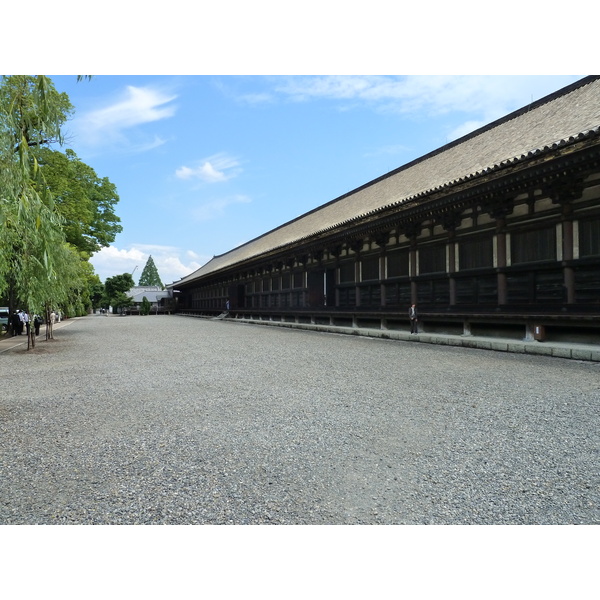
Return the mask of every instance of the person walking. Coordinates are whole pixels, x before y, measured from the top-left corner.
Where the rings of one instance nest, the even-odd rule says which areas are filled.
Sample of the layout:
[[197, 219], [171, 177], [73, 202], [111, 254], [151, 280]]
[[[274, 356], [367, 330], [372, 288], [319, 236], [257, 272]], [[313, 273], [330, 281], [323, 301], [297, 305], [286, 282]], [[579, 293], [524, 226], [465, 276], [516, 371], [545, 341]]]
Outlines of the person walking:
[[408, 312], [410, 321], [411, 329], [411, 334], [418, 334], [418, 315], [416, 305], [412, 304]]

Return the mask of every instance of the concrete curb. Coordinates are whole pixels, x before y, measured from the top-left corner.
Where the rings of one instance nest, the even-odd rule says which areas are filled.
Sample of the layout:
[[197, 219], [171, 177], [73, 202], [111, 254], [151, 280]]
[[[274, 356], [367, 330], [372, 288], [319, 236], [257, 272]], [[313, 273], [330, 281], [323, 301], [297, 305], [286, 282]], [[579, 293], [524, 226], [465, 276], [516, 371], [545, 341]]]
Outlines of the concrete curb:
[[358, 335], [368, 337], [418, 343], [445, 345], [477, 349], [545, 356], [595, 362], [600, 362], [600, 346], [548, 341], [521, 341], [512, 339], [425, 333], [411, 334], [407, 332], [381, 329], [342, 327], [318, 324], [298, 323], [226, 318], [224, 322], [283, 327], [306, 330], [349, 335]]

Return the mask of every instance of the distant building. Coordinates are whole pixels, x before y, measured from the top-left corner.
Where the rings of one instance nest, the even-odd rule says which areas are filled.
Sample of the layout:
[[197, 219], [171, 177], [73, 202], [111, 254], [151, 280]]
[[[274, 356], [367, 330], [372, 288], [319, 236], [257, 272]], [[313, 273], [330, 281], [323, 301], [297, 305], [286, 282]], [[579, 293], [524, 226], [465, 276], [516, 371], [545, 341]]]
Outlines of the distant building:
[[163, 289], [161, 286], [137, 286], [132, 288], [127, 292], [127, 296], [133, 299], [132, 307], [126, 310], [130, 313], [138, 313], [144, 297], [151, 303], [151, 313], [162, 312], [166, 312], [170, 310], [171, 305], [169, 301], [172, 297], [172, 291]]
[[229, 298], [232, 317], [351, 326], [408, 329], [407, 307], [417, 303], [423, 331], [500, 336], [530, 339], [542, 333], [552, 339], [600, 343], [600, 76], [590, 76], [577, 82], [407, 164], [208, 262], [196, 271], [169, 286], [176, 294], [179, 312], [210, 315], [220, 313]]

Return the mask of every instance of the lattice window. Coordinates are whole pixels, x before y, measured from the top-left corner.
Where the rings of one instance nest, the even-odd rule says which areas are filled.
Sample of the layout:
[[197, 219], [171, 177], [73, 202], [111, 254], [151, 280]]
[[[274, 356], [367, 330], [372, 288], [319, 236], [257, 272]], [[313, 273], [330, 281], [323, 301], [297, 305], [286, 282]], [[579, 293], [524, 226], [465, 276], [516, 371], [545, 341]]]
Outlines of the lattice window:
[[355, 261], [345, 261], [340, 264], [339, 270], [340, 276], [340, 283], [350, 283], [355, 281]]
[[303, 288], [304, 286], [304, 273], [302, 272], [295, 272], [293, 275], [293, 287], [296, 288]]
[[522, 232], [516, 232], [511, 234], [511, 260], [512, 264], [526, 263], [556, 260], [556, 228], [553, 226], [547, 228]]
[[362, 281], [379, 280], [379, 256], [372, 256], [370, 257], [366, 257], [361, 260], [361, 277]]
[[437, 244], [432, 244], [426, 246], [420, 247], [418, 251], [419, 263], [419, 274], [442, 272], [446, 272], [446, 245]]
[[600, 219], [579, 221], [579, 257], [596, 256], [600, 255]]
[[387, 262], [387, 278], [409, 276], [409, 257], [410, 253], [408, 249], [389, 251], [386, 258]]
[[459, 240], [459, 270], [463, 270], [493, 267], [493, 241], [492, 237], [467, 238]]

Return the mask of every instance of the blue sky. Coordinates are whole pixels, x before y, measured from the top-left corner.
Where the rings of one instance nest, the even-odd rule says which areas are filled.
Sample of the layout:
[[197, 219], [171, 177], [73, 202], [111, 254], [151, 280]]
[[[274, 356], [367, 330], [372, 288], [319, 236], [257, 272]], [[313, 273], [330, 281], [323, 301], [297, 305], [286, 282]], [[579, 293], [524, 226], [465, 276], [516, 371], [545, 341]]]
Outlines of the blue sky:
[[501, 116], [574, 81], [582, 76], [292, 76], [178, 75], [156, 76], [100, 75], [79, 83], [74, 75], [50, 76], [58, 90], [66, 92], [77, 110], [65, 129], [68, 144], [84, 162], [115, 184], [121, 200], [116, 208], [124, 229], [112, 244], [91, 259], [101, 279], [125, 272], [133, 272], [136, 282], [150, 254], [165, 285], [184, 277], [217, 254], [221, 254]]

